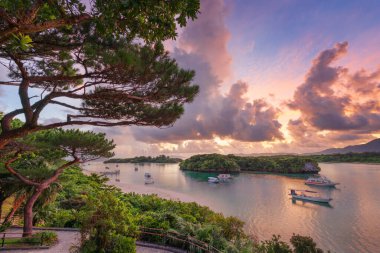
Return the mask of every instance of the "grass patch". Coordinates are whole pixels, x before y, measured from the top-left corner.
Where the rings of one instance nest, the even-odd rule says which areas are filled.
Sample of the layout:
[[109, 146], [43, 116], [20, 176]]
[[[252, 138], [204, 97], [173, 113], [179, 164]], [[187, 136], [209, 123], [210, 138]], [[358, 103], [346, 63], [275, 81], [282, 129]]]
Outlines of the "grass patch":
[[[58, 237], [56, 233], [54, 232], [49, 231], [45, 231], [43, 232], [39, 232], [34, 234], [30, 237], [22, 238], [5, 238], [4, 242], [4, 247], [7, 248], [12, 248], [30, 246], [51, 246], [58, 242]], [[3, 242], [2, 238], [0, 238], [0, 244], [2, 244]]]

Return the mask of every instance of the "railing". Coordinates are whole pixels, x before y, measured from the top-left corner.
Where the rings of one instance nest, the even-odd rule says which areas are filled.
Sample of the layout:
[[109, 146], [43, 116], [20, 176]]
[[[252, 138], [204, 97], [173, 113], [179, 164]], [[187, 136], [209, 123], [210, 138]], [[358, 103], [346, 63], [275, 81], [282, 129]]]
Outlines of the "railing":
[[41, 236], [37, 237], [22, 237], [22, 233], [6, 232], [0, 232], [0, 249], [3, 248], [12, 248], [12, 246], [16, 247], [25, 246], [43, 246], [44, 239], [44, 235], [42, 232]]
[[204, 242], [200, 241], [195, 238], [177, 233], [172, 231], [166, 231], [162, 229], [152, 228], [140, 227], [140, 231], [139, 240], [146, 242], [148, 242], [165, 246], [170, 246], [176, 248], [181, 249], [187, 252], [198, 253], [222, 253], [218, 249]]

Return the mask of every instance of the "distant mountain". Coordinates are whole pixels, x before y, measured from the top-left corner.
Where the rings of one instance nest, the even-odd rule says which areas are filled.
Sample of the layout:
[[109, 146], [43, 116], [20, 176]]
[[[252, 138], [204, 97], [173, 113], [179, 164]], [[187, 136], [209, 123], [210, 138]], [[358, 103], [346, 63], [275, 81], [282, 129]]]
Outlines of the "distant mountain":
[[376, 152], [380, 153], [380, 137], [379, 139], [375, 139], [365, 144], [357, 145], [352, 145], [342, 148], [333, 148], [324, 150], [320, 152], [315, 153], [317, 154], [331, 154], [342, 153], [340, 154], [349, 153], [355, 153], [372, 152]]

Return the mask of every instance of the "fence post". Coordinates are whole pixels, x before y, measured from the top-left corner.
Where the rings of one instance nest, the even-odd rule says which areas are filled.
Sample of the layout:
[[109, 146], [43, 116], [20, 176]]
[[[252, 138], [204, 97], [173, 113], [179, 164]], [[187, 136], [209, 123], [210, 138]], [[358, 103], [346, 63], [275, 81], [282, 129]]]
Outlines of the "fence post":
[[5, 239], [5, 237], [6, 233], [3, 234], [2, 243], [2, 247], [4, 247]]
[[43, 246], [44, 233], [41, 234], [41, 239], [40, 246]]

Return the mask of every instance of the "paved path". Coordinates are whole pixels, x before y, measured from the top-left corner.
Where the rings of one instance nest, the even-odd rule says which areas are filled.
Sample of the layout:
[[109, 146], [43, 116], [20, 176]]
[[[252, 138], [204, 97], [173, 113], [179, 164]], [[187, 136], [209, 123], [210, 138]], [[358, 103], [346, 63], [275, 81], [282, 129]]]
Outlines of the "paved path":
[[158, 249], [147, 248], [138, 246], [136, 248], [136, 252], [139, 253], [172, 253], [169, 251]]
[[[0, 251], [0, 252], [19, 253], [70, 253], [70, 248], [74, 246], [79, 244], [80, 233], [76, 231], [54, 231], [57, 232], [59, 243], [48, 249], [30, 250], [18, 250]], [[136, 253], [172, 253], [165, 250], [148, 248], [139, 246], [136, 246]], [[22, 229], [16, 228], [12, 228], [7, 230], [7, 232], [18, 233], [22, 233]], [[36, 231], [37, 229], [33, 230]]]
[[[80, 236], [79, 232], [75, 231], [54, 231], [57, 233], [59, 242], [55, 245], [52, 247], [48, 249], [32, 250], [14, 250], [8, 251], [11, 253], [29, 253], [27, 252], [34, 253], [70, 253], [70, 248], [78, 244]], [[17, 228], [14, 228], [7, 230], [7, 232], [21, 233], [22, 229]], [[37, 232], [37, 229], [33, 230]]]

